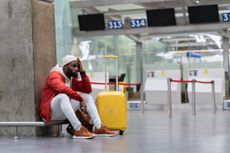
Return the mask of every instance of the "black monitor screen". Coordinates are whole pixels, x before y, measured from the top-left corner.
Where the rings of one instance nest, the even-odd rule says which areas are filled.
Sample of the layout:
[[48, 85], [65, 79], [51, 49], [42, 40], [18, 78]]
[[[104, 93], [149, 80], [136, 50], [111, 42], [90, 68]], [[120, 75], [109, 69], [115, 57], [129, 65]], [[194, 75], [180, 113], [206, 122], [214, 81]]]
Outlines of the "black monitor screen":
[[173, 8], [168, 8], [170, 9], [164, 9], [150, 10], [146, 10], [147, 19], [148, 25], [149, 27], [156, 26], [165, 26], [176, 25], [175, 12]]
[[189, 20], [191, 24], [204, 23], [212, 23], [219, 22], [219, 16], [218, 9], [218, 5], [204, 5], [200, 6], [194, 6], [188, 7], [189, 19]]
[[80, 31], [89, 31], [100, 30], [104, 30], [105, 28], [104, 14], [88, 14], [86, 15], [78, 15], [79, 27]]

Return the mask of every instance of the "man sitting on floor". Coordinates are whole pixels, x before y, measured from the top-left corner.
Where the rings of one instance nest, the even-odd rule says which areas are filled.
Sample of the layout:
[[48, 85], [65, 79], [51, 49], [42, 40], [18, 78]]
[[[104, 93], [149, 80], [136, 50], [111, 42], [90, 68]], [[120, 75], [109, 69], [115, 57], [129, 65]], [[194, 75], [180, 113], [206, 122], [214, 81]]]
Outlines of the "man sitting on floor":
[[[114, 136], [116, 132], [110, 131], [107, 127], [103, 126], [93, 99], [90, 94], [92, 90], [91, 87], [90, 81], [84, 70], [80, 60], [76, 57], [72, 55], [66, 55], [63, 59], [62, 66], [58, 65], [51, 69], [51, 71], [46, 81], [41, 95], [40, 102], [40, 108], [39, 112], [41, 117], [45, 122], [49, 122], [55, 120], [63, 120], [68, 119], [70, 123], [74, 130], [73, 134], [73, 138], [92, 138], [97, 135], [110, 136]], [[81, 109], [84, 113], [85, 110], [89, 115], [93, 124], [96, 129], [91, 132], [81, 124], [75, 113], [77, 109]], [[81, 80], [79, 80], [78, 75], [80, 73]]]

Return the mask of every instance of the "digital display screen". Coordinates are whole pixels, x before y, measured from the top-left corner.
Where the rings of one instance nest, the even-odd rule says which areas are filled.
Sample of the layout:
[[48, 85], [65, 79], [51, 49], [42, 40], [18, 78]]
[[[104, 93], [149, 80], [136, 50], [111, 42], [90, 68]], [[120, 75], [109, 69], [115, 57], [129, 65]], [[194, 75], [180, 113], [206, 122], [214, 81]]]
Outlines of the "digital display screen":
[[189, 19], [189, 20], [191, 24], [206, 23], [212, 23], [219, 22], [219, 16], [218, 9], [218, 5], [204, 5], [200, 6], [194, 6], [188, 7]]
[[101, 30], [105, 30], [105, 27], [104, 14], [88, 14], [86, 15], [78, 15], [79, 27], [80, 31], [88, 31]]
[[174, 8], [170, 8], [166, 9], [160, 9], [150, 10], [146, 10], [147, 20], [148, 25], [149, 27], [162, 26], [169, 26], [176, 25], [175, 13]]

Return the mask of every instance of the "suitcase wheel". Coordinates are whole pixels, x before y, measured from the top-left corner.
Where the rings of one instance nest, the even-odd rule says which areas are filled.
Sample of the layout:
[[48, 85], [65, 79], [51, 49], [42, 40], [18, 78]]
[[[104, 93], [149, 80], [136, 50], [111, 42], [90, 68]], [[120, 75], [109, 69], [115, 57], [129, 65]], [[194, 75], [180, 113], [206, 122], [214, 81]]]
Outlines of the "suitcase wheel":
[[120, 130], [119, 133], [119, 135], [123, 135], [124, 131], [122, 130]]

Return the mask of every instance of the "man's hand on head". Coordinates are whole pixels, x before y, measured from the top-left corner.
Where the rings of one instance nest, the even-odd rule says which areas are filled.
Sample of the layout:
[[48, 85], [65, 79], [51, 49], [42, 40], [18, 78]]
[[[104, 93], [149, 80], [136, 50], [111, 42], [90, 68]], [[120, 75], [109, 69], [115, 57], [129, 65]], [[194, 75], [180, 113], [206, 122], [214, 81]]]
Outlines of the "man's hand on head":
[[80, 72], [85, 72], [83, 68], [82, 64], [79, 58], [77, 59], [78, 63], [78, 67]]

